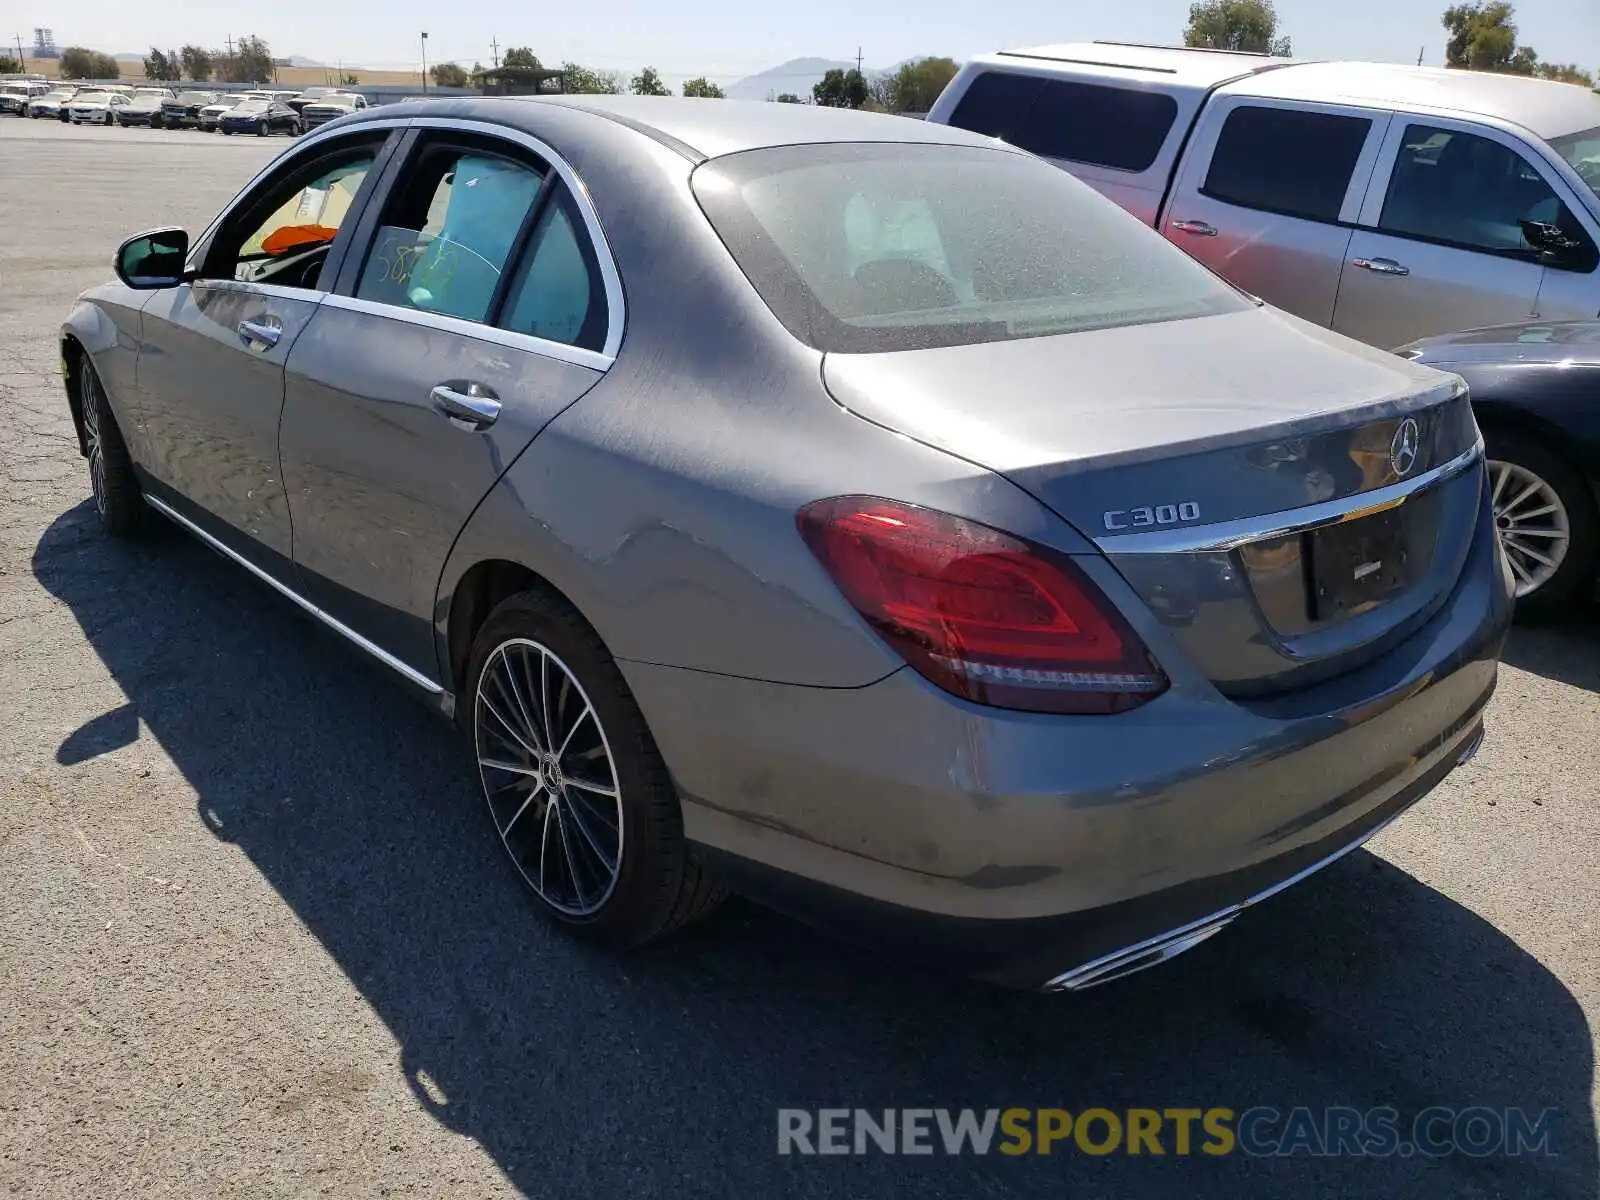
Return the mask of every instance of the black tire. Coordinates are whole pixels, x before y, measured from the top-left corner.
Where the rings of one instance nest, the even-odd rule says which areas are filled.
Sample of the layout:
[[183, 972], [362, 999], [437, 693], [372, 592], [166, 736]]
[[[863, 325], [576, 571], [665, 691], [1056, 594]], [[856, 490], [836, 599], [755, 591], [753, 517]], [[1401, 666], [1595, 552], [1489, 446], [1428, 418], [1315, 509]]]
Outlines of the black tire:
[[269, 127], [266, 121], [261, 121], [257, 123], [255, 131], [258, 137], [266, 137], [269, 133]]
[[1486, 423], [1483, 430], [1489, 461], [1510, 463], [1538, 477], [1555, 492], [1566, 512], [1568, 524], [1568, 545], [1566, 555], [1553, 575], [1537, 589], [1516, 599], [1517, 618], [1534, 622], [1558, 616], [1576, 602], [1591, 595], [1595, 582], [1600, 532], [1594, 494], [1586, 479], [1569, 461], [1536, 436]]
[[135, 536], [143, 530], [148, 513], [129, 453], [101, 383], [92, 365], [84, 358], [79, 367], [79, 394], [87, 445], [92, 495], [103, 526], [109, 535], [120, 538]]
[[[508, 859], [540, 910], [564, 928], [594, 943], [615, 949], [637, 946], [710, 913], [724, 897], [724, 890], [700, 863], [683, 836], [681, 807], [664, 763], [623, 676], [601, 640], [576, 611], [557, 596], [529, 590], [506, 599], [491, 612], [474, 640], [466, 677], [468, 688], [461, 702], [462, 722], [476, 761], [482, 758], [480, 722], [489, 720], [480, 700], [484, 673], [499, 648], [514, 639], [526, 639], [542, 646], [566, 667], [589, 703], [609, 754], [621, 810], [620, 865], [608, 896], [593, 912], [581, 916], [566, 912], [542, 896], [504, 834], [501, 839]], [[480, 786], [491, 809], [491, 821], [499, 831], [483, 769], [479, 766]]]
[[232, 136], [232, 131], [225, 128], [221, 128], [220, 132], [227, 136]]

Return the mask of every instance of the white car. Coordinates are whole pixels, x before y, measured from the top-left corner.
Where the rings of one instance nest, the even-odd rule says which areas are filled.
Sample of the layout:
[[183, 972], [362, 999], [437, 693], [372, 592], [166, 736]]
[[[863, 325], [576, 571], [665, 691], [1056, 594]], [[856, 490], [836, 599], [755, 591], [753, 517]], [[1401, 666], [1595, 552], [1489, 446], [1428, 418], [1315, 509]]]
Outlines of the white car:
[[204, 106], [199, 110], [198, 127], [203, 131], [214, 132], [218, 129], [221, 116], [243, 101], [243, 96], [234, 95], [216, 103]]
[[130, 98], [125, 92], [87, 89], [79, 92], [72, 98], [67, 110], [69, 120], [74, 124], [114, 124], [116, 111], [130, 103]]
[[27, 102], [26, 115], [32, 118], [65, 118], [63, 114], [68, 105], [79, 89], [72, 86], [56, 87], [33, 98]]
[[363, 95], [355, 93], [333, 92], [317, 97], [314, 103], [302, 107], [302, 119], [306, 128], [313, 128], [333, 120], [367, 108], [369, 103]]
[[13, 80], [0, 84], [0, 114], [10, 113], [19, 116], [25, 115], [29, 101], [49, 91], [51, 86], [43, 81], [25, 80]]

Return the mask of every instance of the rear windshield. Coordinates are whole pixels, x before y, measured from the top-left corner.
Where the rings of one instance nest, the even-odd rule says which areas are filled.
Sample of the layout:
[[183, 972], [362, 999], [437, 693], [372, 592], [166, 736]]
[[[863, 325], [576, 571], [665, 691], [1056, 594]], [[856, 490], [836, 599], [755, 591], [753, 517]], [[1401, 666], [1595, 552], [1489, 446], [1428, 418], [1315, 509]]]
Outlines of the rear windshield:
[[217, 96], [213, 93], [189, 91], [179, 94], [176, 101], [185, 104], [207, 104], [215, 102]]
[[1218, 314], [1246, 309], [1251, 303], [1149, 228], [1066, 173], [1034, 157], [1003, 149], [915, 144], [844, 143], [755, 150], [714, 159], [695, 170], [692, 188], [712, 224], [766, 303], [796, 338], [819, 350], [841, 352], [893, 351], [1007, 340]]
[[269, 102], [257, 99], [244, 101], [238, 104], [231, 110], [231, 114], [244, 115], [252, 115], [264, 112], [269, 108]]

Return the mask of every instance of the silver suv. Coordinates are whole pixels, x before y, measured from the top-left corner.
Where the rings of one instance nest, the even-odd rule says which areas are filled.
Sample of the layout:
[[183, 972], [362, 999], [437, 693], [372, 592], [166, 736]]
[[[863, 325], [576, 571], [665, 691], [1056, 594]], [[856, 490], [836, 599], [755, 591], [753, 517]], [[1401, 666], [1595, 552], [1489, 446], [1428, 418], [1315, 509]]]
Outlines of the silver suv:
[[1578, 86], [1509, 76], [1383, 64], [1308, 62], [1244, 54], [1090, 42], [981, 56], [965, 66], [936, 102], [927, 119], [988, 134], [1052, 160], [1114, 200], [1241, 287], [1294, 314], [1384, 348], [1459, 329], [1530, 320], [1593, 319], [1600, 305], [1600, 95]]

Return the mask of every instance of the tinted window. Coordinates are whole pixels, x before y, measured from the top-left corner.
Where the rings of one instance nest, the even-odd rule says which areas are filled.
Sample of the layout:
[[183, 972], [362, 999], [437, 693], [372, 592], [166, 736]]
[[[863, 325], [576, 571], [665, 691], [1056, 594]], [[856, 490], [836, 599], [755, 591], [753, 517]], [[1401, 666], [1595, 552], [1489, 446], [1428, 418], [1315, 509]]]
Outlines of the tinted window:
[[1588, 240], [1542, 175], [1521, 155], [1496, 141], [1466, 133], [1413, 124], [1408, 126], [1393, 171], [1378, 227], [1385, 232], [1443, 241], [1482, 251], [1534, 256], [1539, 252], [1525, 238], [1523, 221], [1554, 225]]
[[607, 315], [603, 289], [591, 246], [568, 196], [564, 192], [559, 202], [546, 205], [534, 231], [519, 279], [514, 283], [502, 325], [509, 330], [598, 351], [604, 347]]
[[888, 351], [1006, 340], [1244, 310], [1249, 303], [1152, 230], [1065, 173], [1033, 157], [1004, 150], [913, 144], [836, 144], [780, 148], [731, 155], [701, 166], [693, 176], [694, 191], [712, 223], [764, 300], [798, 339], [825, 351]]
[[1041, 156], [1131, 171], [1147, 170], [1159, 153], [1178, 113], [1176, 101], [1166, 94], [999, 72], [988, 72], [975, 76], [949, 120], [952, 125], [994, 137]]
[[1224, 122], [1202, 190], [1204, 195], [1232, 204], [1327, 222], [1337, 221], [1354, 169], [1371, 127], [1369, 119], [1278, 108], [1246, 106], [1233, 109]]
[[411, 165], [391, 197], [356, 289], [359, 297], [475, 321], [486, 320], [517, 236], [540, 189], [542, 174], [526, 164], [477, 150], [434, 146]]
[[1600, 126], [1549, 140], [1550, 146], [1567, 161], [1591, 189], [1600, 195]]

